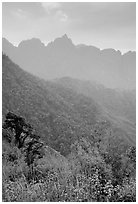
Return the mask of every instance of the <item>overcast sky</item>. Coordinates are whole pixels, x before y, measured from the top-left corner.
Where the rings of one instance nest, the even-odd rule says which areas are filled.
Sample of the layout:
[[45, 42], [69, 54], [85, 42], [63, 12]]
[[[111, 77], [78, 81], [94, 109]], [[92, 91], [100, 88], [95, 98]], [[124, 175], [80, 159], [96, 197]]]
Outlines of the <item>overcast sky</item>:
[[136, 3], [122, 3], [118, 2], [112, 3], [69, 3], [43, 3], [35, 3], [20, 3], [17, 2], [13, 3], [2, 3], [2, 12], [3, 20], [2, 27], [3, 37], [5, 37], [11, 42], [16, 45], [21, 41], [27, 39], [34, 37], [40, 38], [42, 42], [46, 44], [54, 39], [63, 35], [66, 33], [72, 40], [74, 44], [78, 44], [82, 43], [96, 46], [102, 49], [105, 48], [111, 48], [118, 49], [122, 51], [135, 50], [136, 38]]

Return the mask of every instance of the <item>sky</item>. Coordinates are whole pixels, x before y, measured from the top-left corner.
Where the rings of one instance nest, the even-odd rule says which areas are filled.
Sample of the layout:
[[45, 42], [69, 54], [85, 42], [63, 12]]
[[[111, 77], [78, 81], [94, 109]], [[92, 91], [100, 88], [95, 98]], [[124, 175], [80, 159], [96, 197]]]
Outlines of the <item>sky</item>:
[[102, 49], [109, 48], [113, 48], [119, 50], [123, 52], [136, 49], [136, 3], [130, 2], [101, 2], [89, 2], [85, 3], [65, 2], [60, 3], [56, 2], [29, 2], [2, 2], [2, 35], [15, 45], [17, 45], [23, 40], [30, 39], [34, 37], [39, 39], [46, 44], [54, 40], [55, 38], [60, 37], [66, 33], [72, 40], [74, 44], [84, 44], [96, 46]]

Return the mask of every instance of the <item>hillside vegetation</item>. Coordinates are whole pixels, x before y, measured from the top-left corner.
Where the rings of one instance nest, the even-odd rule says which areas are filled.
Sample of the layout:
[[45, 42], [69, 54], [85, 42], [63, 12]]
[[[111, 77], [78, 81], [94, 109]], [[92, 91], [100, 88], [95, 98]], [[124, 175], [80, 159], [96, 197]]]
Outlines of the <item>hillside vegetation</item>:
[[[121, 93], [113, 90], [109, 90], [99, 86], [96, 92], [96, 85], [92, 85], [88, 83], [66, 78], [47, 82], [32, 75], [22, 70], [19, 66], [15, 64], [4, 54], [2, 57], [2, 82], [3, 130], [3, 201], [13, 202], [42, 201], [90, 201], [88, 202], [103, 201], [126, 201], [130, 202], [136, 200], [136, 186], [135, 181], [136, 163], [135, 134], [135, 92], [129, 93]], [[89, 89], [86, 88], [89, 84]]]

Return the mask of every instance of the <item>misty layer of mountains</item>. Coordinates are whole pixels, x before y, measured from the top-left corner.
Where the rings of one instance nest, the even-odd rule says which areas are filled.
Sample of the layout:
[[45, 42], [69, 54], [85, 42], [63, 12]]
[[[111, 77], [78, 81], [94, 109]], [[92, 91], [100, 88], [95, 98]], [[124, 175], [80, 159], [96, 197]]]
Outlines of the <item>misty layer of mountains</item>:
[[116, 51], [112, 49], [101, 50], [92, 46], [81, 45], [75, 46], [66, 34], [63, 37], [59, 38], [45, 46], [39, 39], [35, 39], [23, 41], [16, 47], [3, 38], [2, 71], [2, 164], [3, 172], [2, 199], [6, 202], [59, 202], [136, 202], [136, 197], [136, 98], [136, 87], [135, 82], [136, 56], [136, 52], [129, 52], [122, 55], [120, 51]]
[[75, 46], [66, 34], [60, 38], [55, 39], [54, 41], [50, 43], [46, 46], [38, 39], [34, 38], [30, 40], [26, 40], [21, 42], [17, 47], [14, 46], [4, 38], [2, 42], [2, 49], [5, 54], [9, 56], [11, 60], [17, 64], [25, 70], [44, 79], [51, 79], [64, 77], [68, 76], [69, 77], [86, 80], [94, 81], [105, 86], [109, 88], [116, 88], [130, 90], [135, 89], [136, 85], [136, 53], [130, 51], [124, 54], [120, 54], [122, 53], [113, 49], [107, 49], [101, 50], [97, 47], [84, 45], [79, 45]]
[[123, 144], [127, 143], [135, 146], [135, 95], [135, 91], [117, 91], [105, 88], [103, 86], [88, 82], [74, 79], [67, 77], [50, 81], [46, 81], [36, 77], [23, 70], [17, 65], [10, 60], [7, 56], [3, 55], [2, 64], [3, 78], [2, 83], [3, 93], [2, 91], [3, 109], [3, 117], [5, 118], [6, 112], [11, 111], [26, 118], [29, 123], [32, 124], [38, 133], [48, 145], [58, 151], [63, 155], [69, 155], [71, 145], [77, 140], [82, 137], [86, 139], [92, 140], [92, 137], [95, 125], [100, 127], [102, 132], [106, 131], [106, 137], [115, 138], [118, 145], [122, 144], [120, 141], [123, 141]]

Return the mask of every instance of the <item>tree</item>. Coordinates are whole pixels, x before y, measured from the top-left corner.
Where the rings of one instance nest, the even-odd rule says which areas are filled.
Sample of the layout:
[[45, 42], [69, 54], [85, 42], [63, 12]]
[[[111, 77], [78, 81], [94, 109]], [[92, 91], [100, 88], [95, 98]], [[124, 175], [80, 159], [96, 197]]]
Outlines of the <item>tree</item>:
[[6, 115], [6, 119], [3, 125], [3, 129], [11, 130], [14, 135], [15, 143], [19, 149], [23, 147], [25, 140], [32, 132], [33, 129], [32, 129], [31, 125], [26, 123], [24, 118], [21, 117], [14, 114], [15, 113], [10, 112]]
[[43, 155], [41, 150], [42, 150], [43, 143], [39, 141], [37, 135], [34, 135], [34, 139], [33, 137], [30, 141], [28, 141], [25, 147], [25, 161], [27, 164], [29, 166], [34, 163], [34, 160], [38, 158], [42, 158], [42, 154]]
[[[42, 148], [43, 144], [40, 140], [40, 136], [37, 135], [33, 133], [33, 129], [30, 124], [26, 123], [24, 118], [16, 115], [14, 113], [10, 112], [6, 115], [6, 119], [3, 125], [3, 129], [10, 130], [14, 136], [15, 145], [20, 149], [22, 148], [22, 149], [25, 154], [25, 161], [29, 167], [32, 163], [33, 165], [34, 160], [38, 158], [41, 158], [43, 154], [42, 153]], [[9, 142], [10, 140], [8, 139], [7, 137], [8, 140]], [[6, 136], [9, 137], [8, 135]]]

